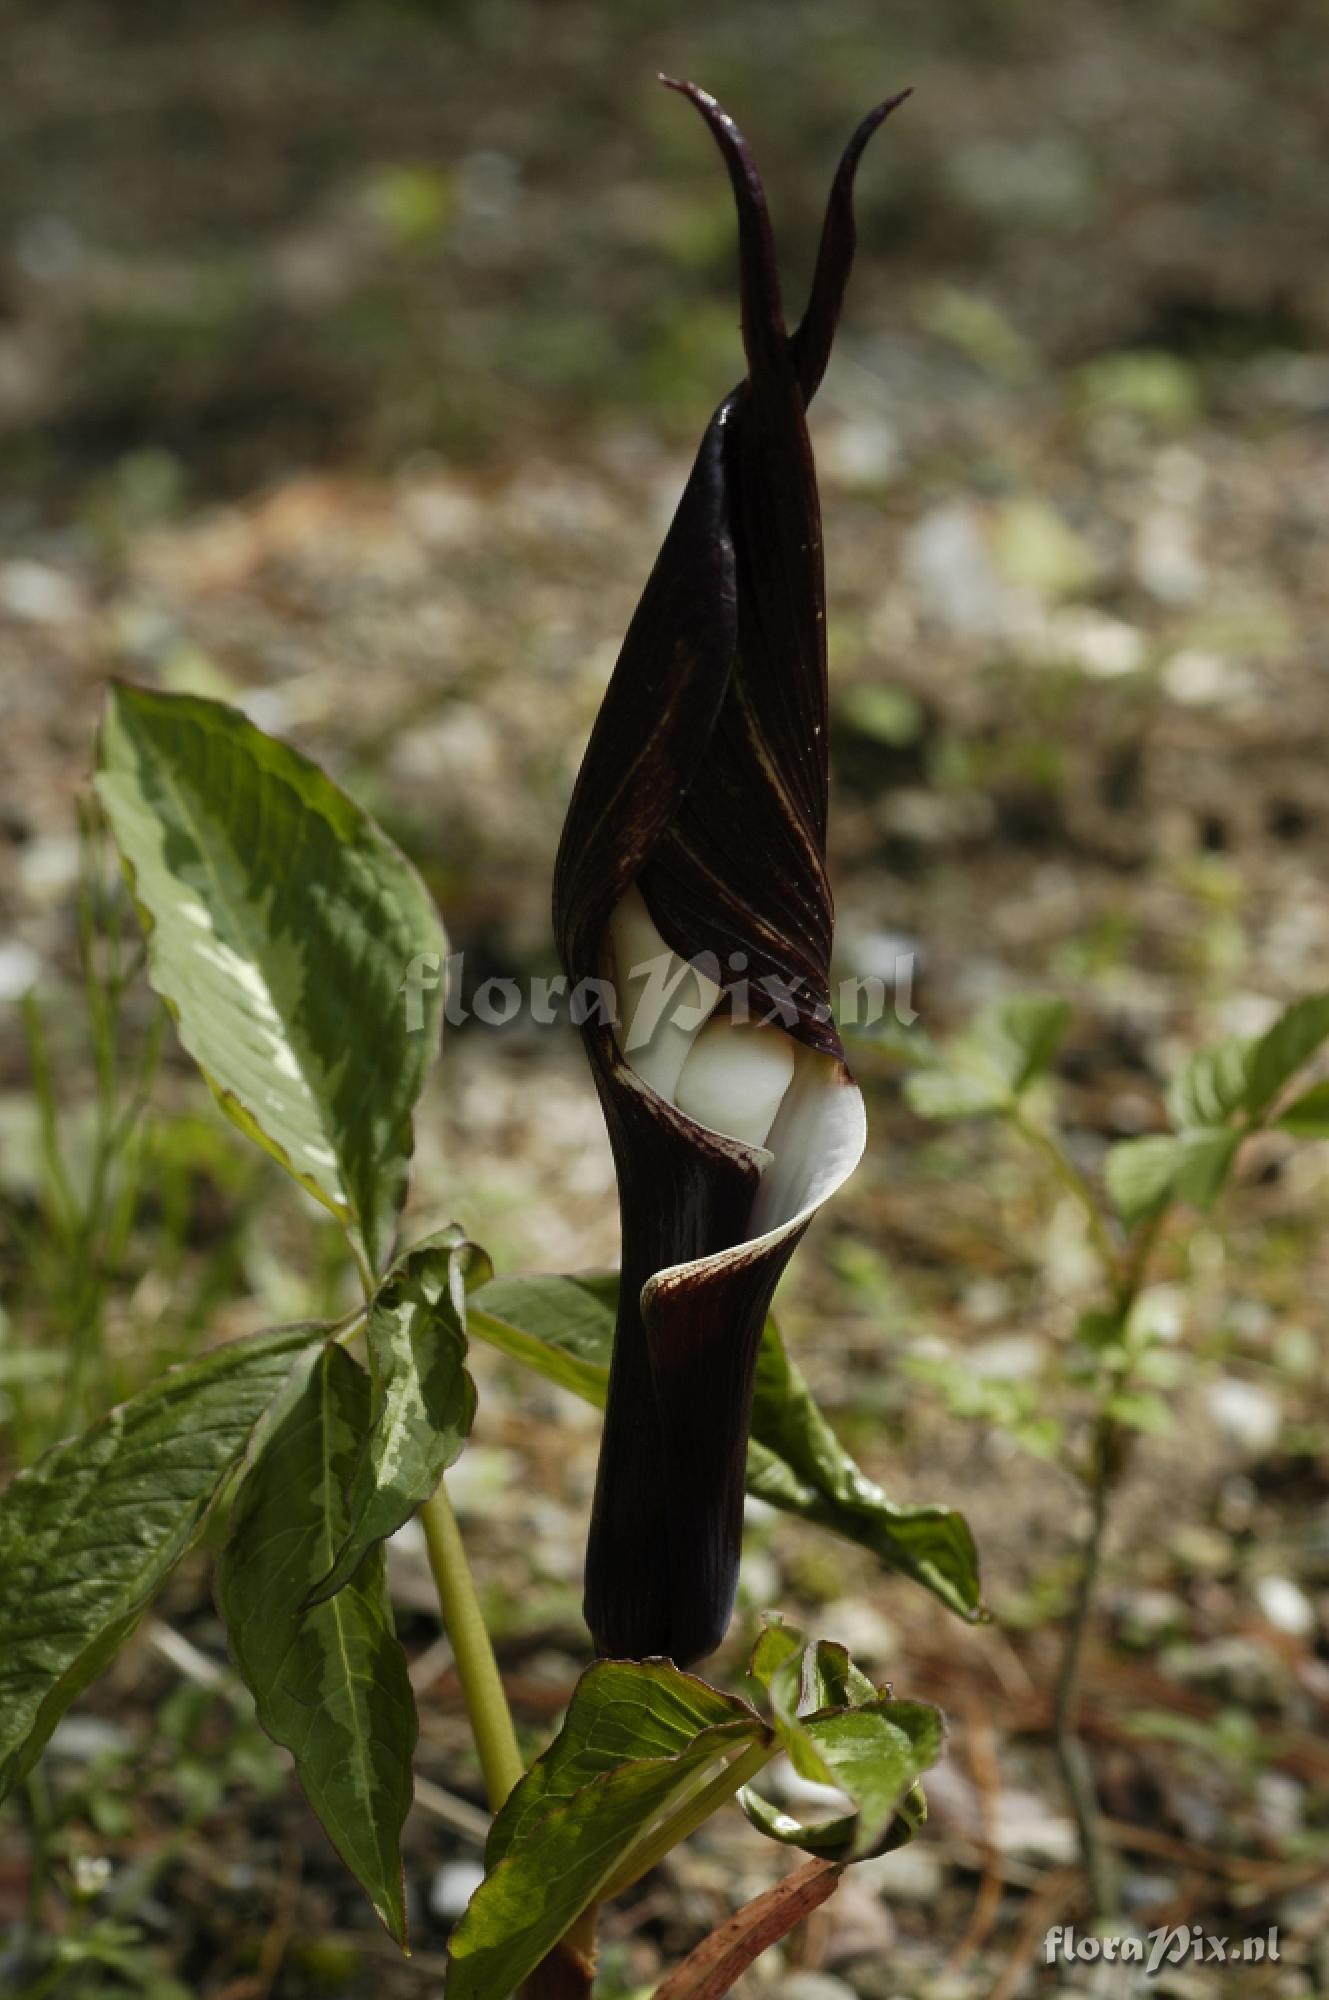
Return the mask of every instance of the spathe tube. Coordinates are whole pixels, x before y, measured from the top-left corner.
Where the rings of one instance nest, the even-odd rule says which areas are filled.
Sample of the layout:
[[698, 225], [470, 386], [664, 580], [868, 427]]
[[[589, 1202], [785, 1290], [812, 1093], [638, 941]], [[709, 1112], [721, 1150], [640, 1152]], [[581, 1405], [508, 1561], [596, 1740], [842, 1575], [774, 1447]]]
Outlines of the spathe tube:
[[788, 1086], [762, 1146], [687, 1116], [687, 1047], [635, 1069], [623, 1022], [593, 1009], [582, 1031], [616, 1159], [623, 1233], [623, 1283], [587, 1563], [586, 1615], [601, 1654], [666, 1654], [685, 1664], [715, 1649], [729, 1620], [737, 1578], [746, 1444], [760, 1331], [779, 1277], [810, 1220], [862, 1156], [865, 1118], [830, 1011], [829, 975], [833, 912], [825, 861], [827, 802], [825, 625], [819, 512], [804, 410], [823, 373], [853, 253], [852, 181], [859, 155], [890, 105], [879, 107], [854, 134], [833, 185], [808, 310], [793, 336], [786, 335], [765, 198], [741, 134], [712, 98], [680, 85], [716, 136], [729, 170], [739, 216], [743, 336], [749, 374], [717, 409], [619, 657], [575, 787], [555, 870], [555, 930], [572, 986], [609, 977], [622, 1002], [631, 967], [615, 964], [615, 941], [653, 930], [668, 964], [686, 958], [722, 990], [711, 1030], [751, 994], [794, 1046]]

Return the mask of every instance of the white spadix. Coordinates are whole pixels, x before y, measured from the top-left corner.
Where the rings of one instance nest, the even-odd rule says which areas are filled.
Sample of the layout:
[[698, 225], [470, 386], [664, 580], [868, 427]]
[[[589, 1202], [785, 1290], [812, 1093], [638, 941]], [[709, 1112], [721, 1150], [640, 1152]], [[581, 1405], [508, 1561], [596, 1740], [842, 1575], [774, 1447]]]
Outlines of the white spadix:
[[699, 1032], [720, 999], [721, 987], [670, 949], [653, 923], [640, 891], [634, 885], [626, 892], [609, 918], [608, 935], [612, 963], [611, 978], [617, 995], [620, 1017], [619, 1043], [632, 1069], [663, 1097], [672, 1102], [680, 1074]]
[[679, 1075], [673, 1098], [677, 1108], [698, 1123], [755, 1146], [764, 1146], [794, 1073], [795, 1046], [791, 1038], [778, 1028], [736, 1021], [726, 1016], [708, 1023], [697, 1035]]

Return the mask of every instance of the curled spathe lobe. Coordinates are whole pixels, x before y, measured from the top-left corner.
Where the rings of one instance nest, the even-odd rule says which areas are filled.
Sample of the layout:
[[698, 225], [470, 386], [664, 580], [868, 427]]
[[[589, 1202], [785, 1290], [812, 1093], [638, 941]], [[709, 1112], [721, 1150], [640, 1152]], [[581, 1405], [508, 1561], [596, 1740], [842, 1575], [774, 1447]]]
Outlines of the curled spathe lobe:
[[[851, 138], [832, 186], [808, 308], [792, 336], [785, 329], [770, 225], [760, 180], [738, 127], [704, 91], [675, 83], [697, 106], [721, 148], [737, 201], [745, 378], [715, 411], [611, 679], [575, 788], [555, 868], [554, 929], [572, 986], [608, 978], [621, 1000], [617, 1025], [593, 1008], [582, 1030], [616, 1160], [623, 1233], [622, 1289], [587, 1563], [586, 1616], [601, 1654], [666, 1654], [684, 1665], [715, 1649], [728, 1623], [737, 1579], [747, 1437], [758, 1343], [775, 1285], [813, 1213], [856, 1165], [866, 1137], [861, 1098], [849, 1074], [829, 1003], [833, 908], [825, 862], [828, 781], [824, 591], [819, 507], [804, 412], [825, 370], [854, 251], [852, 181], [864, 145], [899, 97], [873, 110]], [[780, 1025], [741, 1032], [784, 1036], [784, 1086], [771, 1125], [755, 1142], [679, 1108], [696, 1061], [674, 1082], [624, 1043], [631, 940], [644, 937], [711, 975], [694, 983], [715, 1017], [714, 1036], [741, 985]]]

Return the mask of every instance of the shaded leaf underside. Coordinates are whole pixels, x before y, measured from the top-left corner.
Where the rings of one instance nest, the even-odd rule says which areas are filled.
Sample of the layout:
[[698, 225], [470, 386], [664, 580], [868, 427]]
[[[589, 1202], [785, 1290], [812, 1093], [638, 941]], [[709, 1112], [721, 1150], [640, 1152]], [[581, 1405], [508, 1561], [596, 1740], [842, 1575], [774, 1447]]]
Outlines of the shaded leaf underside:
[[[759, 1358], [752, 1435], [747, 1455], [747, 1490], [756, 1497], [849, 1539], [923, 1585], [961, 1616], [976, 1617], [980, 1607], [977, 1555], [969, 1528], [960, 1513], [942, 1506], [893, 1504], [845, 1452], [788, 1355], [773, 1321], [767, 1320]], [[473, 1334], [597, 1406], [603, 1407], [614, 1334], [618, 1278], [613, 1272], [500, 1280], [481, 1287], [472, 1297], [470, 1323]]]

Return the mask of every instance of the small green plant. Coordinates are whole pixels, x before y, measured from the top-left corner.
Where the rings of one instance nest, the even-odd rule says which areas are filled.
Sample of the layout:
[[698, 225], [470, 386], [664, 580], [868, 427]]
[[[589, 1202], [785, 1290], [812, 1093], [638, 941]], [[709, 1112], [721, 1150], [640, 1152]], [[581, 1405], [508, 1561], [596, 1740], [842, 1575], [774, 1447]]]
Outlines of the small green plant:
[[38, 1122], [40, 1175], [29, 1209], [16, 1203], [9, 1216], [26, 1282], [20, 1305], [44, 1327], [46, 1349], [64, 1356], [58, 1402], [51, 1401], [46, 1370], [15, 1371], [8, 1386], [16, 1433], [41, 1445], [82, 1425], [106, 1402], [111, 1385], [103, 1326], [107, 1294], [124, 1256], [142, 1190], [150, 1144], [146, 1113], [162, 1047], [164, 1021], [155, 1011], [145, 1031], [135, 1037], [125, 1020], [125, 998], [142, 975], [142, 942], [124, 929], [130, 916], [96, 803], [84, 801], [79, 813], [78, 956], [95, 1085], [91, 1116], [77, 1119], [63, 1111], [44, 1016], [34, 991], [24, 996], [23, 1015]]
[[[182, 2000], [187, 1990], [163, 1971], [159, 1948], [146, 1933], [137, 1913], [199, 1828], [231, 1792], [275, 1793], [286, 1784], [281, 1754], [259, 1728], [246, 1692], [199, 1656], [207, 1679], [182, 1679], [161, 1704], [149, 1752], [128, 1737], [112, 1739], [88, 1761], [76, 1782], [63, 1782], [57, 1797], [47, 1785], [43, 1765], [35, 1766], [25, 1785], [32, 1835], [27, 1924], [29, 1981], [21, 2000], [34, 2000], [67, 1984], [70, 1990], [100, 1990], [74, 1977], [108, 1970], [126, 1988], [155, 2000]], [[130, 1854], [144, 1796], [160, 1800], [171, 1820], [167, 1837], [114, 1871], [104, 1854], [88, 1851], [89, 1836], [108, 1844], [127, 1841]], [[40, 1915], [50, 1887], [58, 1892], [66, 1920], [58, 1934], [44, 1934]]]
[[900, 1046], [913, 1065], [904, 1092], [916, 1114], [937, 1121], [986, 1116], [1001, 1121], [1035, 1156], [1079, 1210], [1095, 1264], [1097, 1296], [1081, 1313], [1061, 1372], [1089, 1405], [1083, 1421], [1066, 1438], [1061, 1420], [1044, 1411], [1037, 1383], [962, 1381], [950, 1363], [922, 1362], [958, 1412], [996, 1420], [1030, 1450], [1060, 1453], [1087, 1499], [1089, 1524], [1082, 1547], [1055, 1693], [1054, 1735], [1097, 1912], [1104, 1919], [1120, 1914], [1116, 1869], [1102, 1830], [1094, 1777], [1077, 1726], [1082, 1671], [1115, 1497], [1129, 1469], [1134, 1437], [1166, 1427], [1170, 1419], [1164, 1392], [1174, 1385], [1185, 1362], [1160, 1329], [1149, 1295], [1159, 1243], [1179, 1213], [1211, 1211], [1231, 1179], [1244, 1144], [1271, 1129], [1294, 1138], [1329, 1138], [1329, 1087], [1318, 1081], [1297, 1089], [1297, 1077], [1329, 1040], [1329, 993], [1291, 1003], [1263, 1036], [1228, 1040], [1194, 1055], [1175, 1076], [1165, 1098], [1170, 1130], [1111, 1145], [1104, 1158], [1101, 1190], [1077, 1165], [1058, 1126], [1050, 1077], [1072, 1016], [1065, 1000], [1025, 997], [997, 1004], [943, 1047], [914, 1036]]

